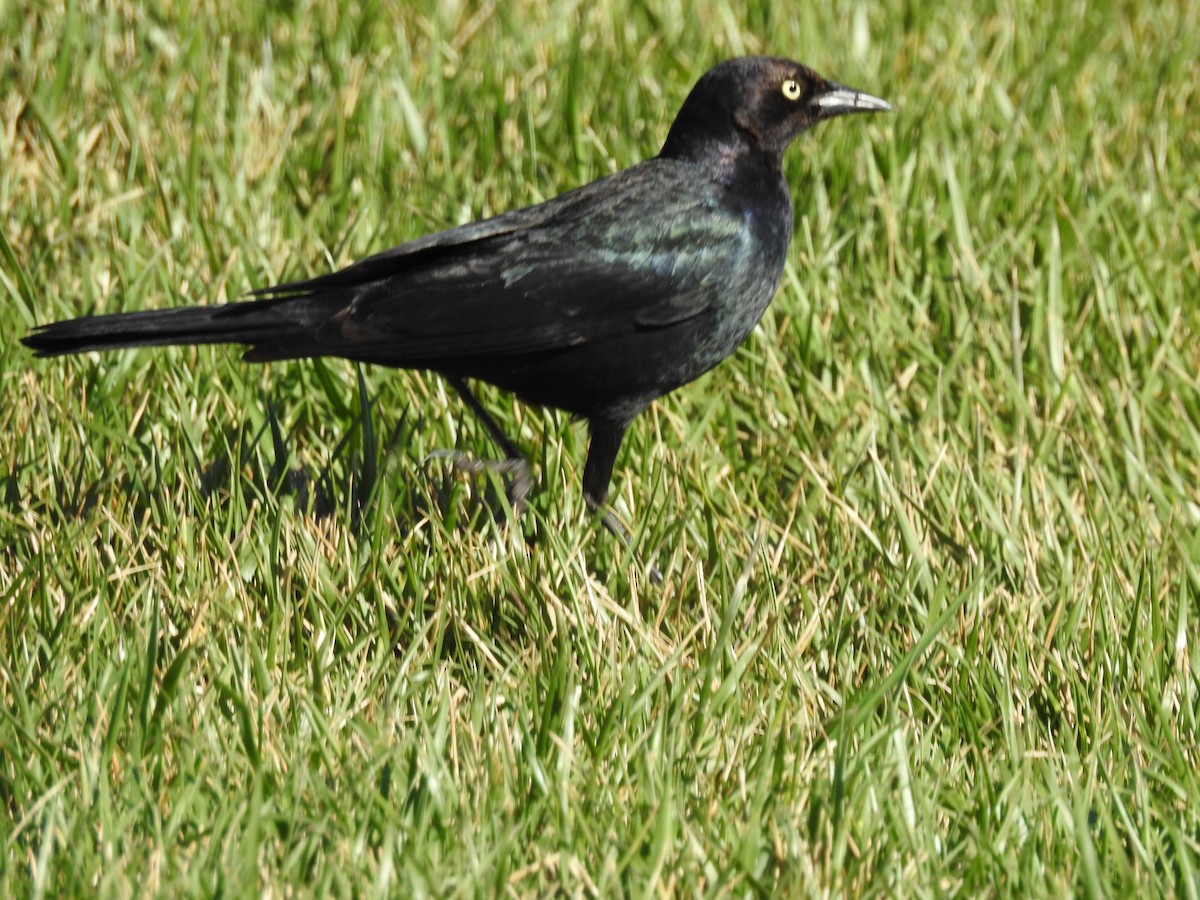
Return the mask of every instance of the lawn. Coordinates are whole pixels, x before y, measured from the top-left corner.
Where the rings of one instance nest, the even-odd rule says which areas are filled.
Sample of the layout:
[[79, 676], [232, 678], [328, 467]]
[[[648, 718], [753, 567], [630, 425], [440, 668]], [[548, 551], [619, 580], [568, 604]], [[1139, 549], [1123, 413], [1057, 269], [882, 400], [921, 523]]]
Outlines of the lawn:
[[[0, 3], [0, 895], [779, 896], [867, 895], [1200, 896], [1200, 4], [1011, 4], [566, 2], [150, 3]], [[314, 275], [415, 236], [540, 200], [654, 154], [690, 85], [716, 60], [756, 51], [789, 56], [894, 103], [893, 115], [836, 119], [796, 141], [786, 165], [798, 215], [785, 281], [760, 326], [731, 361], [656, 405], [633, 425], [614, 475], [613, 507], [635, 534], [627, 549], [589, 518], [579, 490], [587, 439], [583, 425], [483, 389], [482, 400], [531, 456], [537, 488], [520, 518], [508, 516], [499, 479], [464, 476], [434, 450], [495, 453], [484, 428], [438, 378], [332, 361], [243, 365], [235, 348], [167, 349], [38, 361], [17, 342], [36, 323], [90, 313], [221, 302], [281, 279]]]

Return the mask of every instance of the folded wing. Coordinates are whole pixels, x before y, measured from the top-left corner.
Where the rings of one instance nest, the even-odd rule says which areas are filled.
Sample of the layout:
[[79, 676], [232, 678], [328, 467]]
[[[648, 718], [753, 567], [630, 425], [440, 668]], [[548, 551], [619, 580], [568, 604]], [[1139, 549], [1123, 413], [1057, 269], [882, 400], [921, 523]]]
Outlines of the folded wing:
[[[260, 343], [246, 355], [254, 360], [313, 354], [337, 355], [405, 366], [432, 366], [447, 358], [518, 355], [571, 347], [635, 330], [668, 327], [701, 314], [711, 307], [749, 237], [742, 216], [724, 205], [723, 187], [711, 183], [698, 190], [694, 175], [679, 165], [657, 159], [541, 204], [406, 243], [327, 276], [265, 289], [259, 296], [316, 300], [335, 313], [312, 335], [314, 346], [297, 349], [292, 341]], [[647, 214], [644, 199], [647, 195], [670, 198]]]

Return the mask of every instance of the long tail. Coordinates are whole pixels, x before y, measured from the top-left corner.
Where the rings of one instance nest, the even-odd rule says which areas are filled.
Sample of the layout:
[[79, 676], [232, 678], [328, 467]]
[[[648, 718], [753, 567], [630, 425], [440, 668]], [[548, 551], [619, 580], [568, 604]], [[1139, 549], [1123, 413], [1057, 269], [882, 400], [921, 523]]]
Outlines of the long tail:
[[[337, 309], [338, 303], [311, 297], [274, 297], [265, 299], [211, 306], [189, 307], [85, 317], [39, 326], [21, 341], [40, 357], [124, 348], [221, 343], [242, 344], [266, 351], [277, 348], [276, 353], [248, 352], [258, 358], [306, 355], [300, 348], [310, 344], [317, 330]], [[294, 351], [286, 354], [277, 351], [287, 347]]]

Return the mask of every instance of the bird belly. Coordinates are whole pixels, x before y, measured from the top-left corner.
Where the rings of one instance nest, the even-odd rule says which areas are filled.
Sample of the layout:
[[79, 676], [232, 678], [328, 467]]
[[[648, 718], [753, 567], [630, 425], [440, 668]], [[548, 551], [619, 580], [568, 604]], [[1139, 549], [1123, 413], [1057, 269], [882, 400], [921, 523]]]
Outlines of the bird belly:
[[632, 418], [655, 399], [698, 378], [730, 356], [755, 327], [772, 298], [778, 282], [778, 275], [756, 279], [729, 294], [738, 301], [716, 306], [688, 320], [663, 327], [640, 329], [557, 350], [525, 355], [451, 361], [436, 367], [444, 373], [483, 380], [513, 393], [527, 403], [561, 409], [582, 417]]

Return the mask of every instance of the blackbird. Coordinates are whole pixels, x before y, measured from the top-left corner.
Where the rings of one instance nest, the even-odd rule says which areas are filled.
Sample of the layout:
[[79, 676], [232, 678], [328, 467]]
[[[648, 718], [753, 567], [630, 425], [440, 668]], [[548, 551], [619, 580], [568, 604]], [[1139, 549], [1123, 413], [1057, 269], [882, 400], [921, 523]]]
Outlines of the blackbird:
[[[560, 409], [587, 420], [591, 436], [582, 485], [588, 506], [603, 510], [616, 457], [628, 425], [650, 402], [707, 372], [730, 355], [754, 328], [778, 288], [793, 227], [792, 202], [782, 169], [782, 154], [796, 136], [822, 120], [850, 113], [890, 110], [888, 102], [827, 80], [802, 64], [781, 58], [745, 57], [722, 62], [701, 77], [678, 112], [659, 155], [545, 202], [409, 241], [330, 274], [261, 288], [243, 302], [83, 317], [41, 326], [22, 340], [40, 356], [134, 347], [220, 343], [247, 345], [243, 359], [256, 362], [325, 356], [439, 373], [459, 391], [512, 461], [521, 455], [467, 388], [468, 379], [491, 383], [532, 404]], [[622, 533], [606, 510], [604, 523]]]

